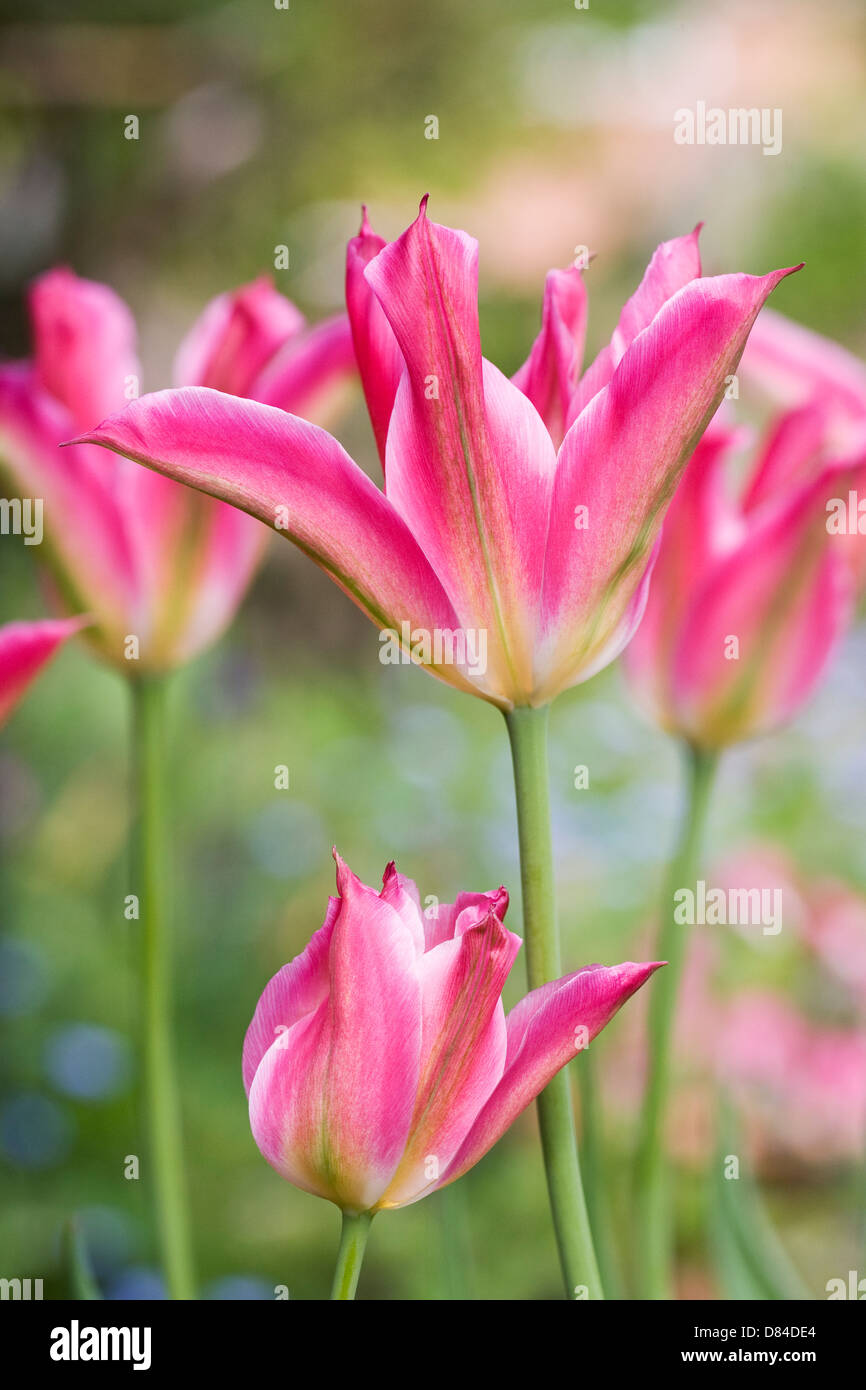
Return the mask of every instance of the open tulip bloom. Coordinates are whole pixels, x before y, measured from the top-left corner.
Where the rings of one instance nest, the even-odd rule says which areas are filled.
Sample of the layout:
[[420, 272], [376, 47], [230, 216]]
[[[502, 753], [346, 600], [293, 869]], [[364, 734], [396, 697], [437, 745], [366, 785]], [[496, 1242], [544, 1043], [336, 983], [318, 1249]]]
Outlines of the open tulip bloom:
[[[511, 382], [481, 355], [477, 301], [477, 244], [469, 235], [429, 222], [424, 203], [418, 218], [398, 240], [388, 246], [365, 225], [348, 250], [347, 301], [361, 375], [384, 464], [383, 492], [325, 431], [256, 402], [235, 399], [201, 387], [146, 396], [82, 434], [81, 441], [99, 443], [247, 511], [296, 541], [369, 616], [437, 675], [504, 708], [544, 704], [612, 661], [631, 637], [642, 612], [654, 545], [681, 471], [718, 405], [763, 301], [786, 272], [701, 278], [696, 232], [659, 247], [637, 292], [625, 307], [611, 342], [579, 377], [587, 308], [582, 273], [574, 267], [547, 276], [542, 328], [527, 361]], [[469, 660], [475, 635], [484, 633], [484, 663]], [[444, 652], [436, 650], [436, 634], [464, 634]]]
[[[0, 366], [0, 472], [19, 493], [23, 516], [27, 504], [50, 574], [51, 594], [62, 613], [86, 610], [91, 617], [85, 638], [100, 656], [129, 678], [133, 697], [136, 802], [136, 895], [143, 942], [144, 1080], [152, 1175], [167, 1282], [172, 1297], [193, 1297], [192, 1263], [182, 1179], [178, 1100], [173, 1068], [167, 983], [169, 974], [164, 885], [162, 706], [165, 674], [200, 653], [219, 636], [233, 616], [263, 553], [267, 532], [254, 518], [117, 457], [106, 467], [106, 454], [83, 441], [63, 450], [59, 445], [138, 394], [140, 378], [134, 319], [126, 305], [107, 287], [58, 268], [37, 279], [29, 295], [34, 347], [33, 360]], [[355, 371], [350, 329], [345, 314], [310, 329], [294, 306], [263, 279], [211, 302], [189, 333], [176, 356], [175, 380], [208, 388], [213, 396], [228, 392], [257, 396], [277, 415], [283, 409], [316, 415], [327, 408], [339, 384]]]
[[243, 1072], [254, 1139], [268, 1163], [296, 1186], [336, 1203], [344, 1213], [344, 1233], [333, 1296], [353, 1297], [367, 1228], [374, 1213], [407, 1205], [455, 1181], [480, 1160], [561, 1067], [592, 1040], [659, 965], [626, 963], [610, 968], [594, 965], [532, 991], [505, 1017], [501, 992], [522, 941], [502, 924], [509, 901], [506, 891], [460, 894], [455, 902], [422, 913], [417, 887], [388, 864], [381, 893], [362, 883], [336, 854], [338, 893], [305, 950], [275, 975], [260, 998], [243, 1047]]
[[[142, 397], [81, 436], [237, 506], [277, 529], [310, 556], [385, 634], [385, 642], [443, 680], [501, 708], [508, 723], [515, 770], [528, 980], [533, 989], [562, 974], [554, 906], [546, 747], [547, 706], [559, 692], [590, 677], [617, 657], [640, 622], [662, 519], [687, 461], [721, 400], [759, 310], [786, 270], [759, 277], [738, 273], [702, 279], [696, 232], [660, 245], [608, 343], [581, 377], [587, 300], [580, 266], [549, 272], [545, 287], [541, 329], [526, 361], [511, 381], [482, 356], [477, 305], [477, 244], [468, 234], [429, 221], [424, 200], [416, 221], [389, 245], [365, 221], [347, 251], [346, 292], [356, 356], [384, 471], [384, 489], [377, 486], [326, 431], [262, 404], [195, 388]], [[539, 1116], [553, 1214], [567, 1291], [580, 1283], [602, 1297], [579, 1171], [567, 1079], [559, 1074], [539, 1097]]]
[[[249, 517], [118, 459], [110, 468], [93, 447], [83, 442], [61, 451], [59, 445], [138, 394], [141, 372], [137, 356], [135, 323], [128, 308], [111, 289], [58, 268], [37, 279], [29, 294], [34, 354], [29, 362], [0, 365], [0, 473], [38, 508], [44, 523], [44, 554], [50, 566], [60, 607], [94, 615], [88, 637], [103, 657], [129, 676], [164, 671], [191, 659], [217, 638], [232, 617], [261, 558], [267, 533]], [[264, 280], [211, 302], [180, 347], [175, 372], [177, 382], [255, 396], [297, 413], [323, 409], [335, 385], [352, 370], [350, 329], [344, 315], [310, 330], [297, 309]]]
[[86, 624], [87, 619], [73, 619], [12, 622], [0, 627], [0, 727], [4, 724], [28, 688], [66, 640]]

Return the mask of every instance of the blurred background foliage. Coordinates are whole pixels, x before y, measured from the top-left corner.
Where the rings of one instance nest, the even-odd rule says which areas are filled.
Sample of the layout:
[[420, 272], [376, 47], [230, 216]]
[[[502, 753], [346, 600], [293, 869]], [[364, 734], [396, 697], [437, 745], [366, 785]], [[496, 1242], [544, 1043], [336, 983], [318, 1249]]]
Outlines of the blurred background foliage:
[[[275, 245], [290, 246], [290, 267], [275, 280], [312, 318], [340, 306], [344, 245], [367, 201], [377, 231], [396, 236], [428, 190], [434, 218], [470, 229], [481, 241], [481, 316], [485, 352], [510, 372], [520, 363], [537, 328], [544, 271], [590, 246], [590, 353], [604, 341], [656, 243], [705, 219], [704, 266], [711, 272], [808, 262], [775, 296], [776, 307], [866, 352], [865, 12], [857, 0], [634, 3], [595, 0], [583, 11], [564, 0], [436, 0], [294, 0], [282, 11], [269, 0], [76, 0], [0, 6], [0, 350], [15, 357], [28, 350], [24, 290], [31, 276], [57, 261], [115, 286], [139, 318], [148, 389], [167, 384], [178, 338], [210, 296], [272, 268]], [[224, 643], [174, 680], [171, 760], [179, 1021], [190, 1176], [203, 1289], [212, 1297], [322, 1296], [338, 1238], [335, 1210], [285, 1185], [261, 1160], [250, 1138], [239, 1072], [241, 1039], [262, 986], [320, 922], [332, 883], [331, 844], [371, 883], [392, 855], [426, 895], [508, 884], [520, 919], [515, 829], [505, 737], [497, 714], [415, 671], [379, 665], [375, 632], [319, 572], [278, 542]], [[18, 712], [0, 744], [0, 893], [2, 973], [0, 1274], [47, 1278], [47, 1294], [63, 1293], [59, 1228], [71, 1211], [80, 1211], [101, 1285], [115, 1298], [158, 1292], [141, 1185], [123, 1178], [124, 1155], [138, 1152], [135, 1106], [135, 925], [126, 921], [126, 707], [122, 683], [78, 648], [65, 651]], [[676, 825], [677, 750], [632, 711], [616, 668], [559, 701], [553, 715], [551, 764], [561, 911], [568, 967], [638, 954]], [[764, 840], [785, 847], [804, 875], [836, 875], [858, 891], [866, 885], [866, 742], [863, 737], [864, 633], [855, 632], [816, 701], [791, 730], [728, 757], [712, 821], [715, 854]], [[559, 1287], [532, 1113], [444, 1202], [439, 1196], [376, 1223], [362, 1288], [365, 1297], [552, 1297]], [[817, 1163], [768, 1175], [768, 1200], [790, 1254], [813, 1292], [858, 1263], [853, 1165]], [[697, 102], [782, 108], [785, 146], [776, 159], [753, 147], [680, 147], [672, 141], [673, 111]], [[720, 1288], [697, 1237], [712, 1136], [699, 1136], [678, 1185], [682, 1293], [701, 1298]], [[45, 611], [30, 551], [9, 536], [0, 540], [0, 621]], [[809, 999], [811, 974], [741, 938], [725, 946], [728, 985], [769, 980]], [[608, 1106], [614, 1212], [628, 1249], [627, 1166], [633, 1136], [628, 1105]], [[359, 398], [336, 433], [373, 474], [376, 450]], [[613, 1089], [639, 1088], [639, 1053], [605, 1069]], [[448, 1256], [448, 1227], [465, 1223], [460, 1257]], [[274, 790], [273, 768], [288, 763], [291, 790]], [[596, 1047], [616, 1057], [618, 1020]], [[574, 790], [574, 767], [589, 765], [590, 789]], [[140, 139], [124, 139], [126, 115], [140, 117]], [[424, 139], [426, 116], [438, 116], [439, 140]]]

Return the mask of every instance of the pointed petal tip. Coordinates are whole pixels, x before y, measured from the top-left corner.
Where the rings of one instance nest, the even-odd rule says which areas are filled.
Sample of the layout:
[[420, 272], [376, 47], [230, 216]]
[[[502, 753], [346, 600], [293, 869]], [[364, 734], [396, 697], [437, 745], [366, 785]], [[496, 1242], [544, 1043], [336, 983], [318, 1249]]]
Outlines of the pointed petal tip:
[[788, 267], [782, 268], [774, 272], [770, 272], [767, 278], [773, 279], [774, 286], [789, 275], [796, 273], [804, 268], [806, 264], [805, 260], [799, 263]]
[[[334, 845], [331, 852], [336, 866], [336, 880], [338, 895], [342, 898], [346, 897], [350, 889], [354, 888], [365, 889], [366, 887], [350, 867]], [[372, 892], [376, 890], [366, 890]]]
[[428, 203], [430, 196], [429, 191], [422, 196], [419, 205], [419, 219], [426, 219]]
[[368, 212], [368, 208], [366, 204], [362, 202], [361, 209], [362, 216], [358, 236], [366, 236], [372, 234], [372, 228], [369, 219]]
[[105, 430], [105, 437], [103, 437], [104, 428], [115, 417], [110, 416], [100, 422], [92, 429], [72, 438], [60, 442], [58, 447], [63, 448], [86, 444], [103, 445], [108, 445], [109, 432]]

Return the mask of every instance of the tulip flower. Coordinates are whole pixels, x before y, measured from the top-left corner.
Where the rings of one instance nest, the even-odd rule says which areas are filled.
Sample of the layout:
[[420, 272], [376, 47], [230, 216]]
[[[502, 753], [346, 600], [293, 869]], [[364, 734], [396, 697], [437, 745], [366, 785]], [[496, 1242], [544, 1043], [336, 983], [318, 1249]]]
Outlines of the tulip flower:
[[[424, 204], [418, 218], [396, 243], [379, 246], [366, 221], [349, 252], [348, 301], [360, 369], [377, 437], [384, 442], [386, 491], [380, 491], [332, 438], [306, 422], [200, 388], [145, 396], [80, 435], [247, 510], [298, 543], [381, 628], [410, 637], [410, 653], [437, 675], [504, 708], [544, 704], [613, 660], [632, 634], [642, 609], [653, 550], [667, 505], [694, 444], [714, 413], [759, 309], [782, 275], [701, 277], [695, 234], [660, 247], [610, 342], [580, 382], [577, 377], [583, 326], [582, 272], [574, 268], [548, 276], [542, 332], [513, 383], [481, 356], [477, 306], [477, 245], [469, 236], [428, 221]], [[486, 669], [475, 672], [463, 653], [450, 660], [425, 650], [423, 637], [453, 631], [486, 635]]]
[[[59, 445], [138, 394], [140, 378], [134, 322], [125, 304], [108, 288], [58, 268], [38, 278], [29, 295], [35, 354], [32, 361], [0, 367], [0, 469], [23, 496], [40, 499], [45, 521], [45, 548], [61, 606], [86, 609], [95, 616], [89, 639], [103, 657], [130, 675], [162, 671], [187, 661], [216, 639], [232, 616], [261, 557], [266, 533], [252, 519], [119, 460], [109, 468], [91, 446], [79, 443], [61, 454]], [[351, 341], [345, 316], [309, 330], [295, 307], [262, 280], [210, 304], [181, 346], [177, 360], [177, 381], [259, 396], [277, 406], [299, 412], [323, 408], [328, 391], [351, 369]]]
[[[447, 683], [495, 704], [506, 714], [515, 769], [529, 984], [534, 989], [561, 974], [553, 894], [546, 760], [547, 707], [559, 692], [592, 676], [620, 653], [640, 621], [663, 515], [696, 442], [716, 411], [760, 308], [787, 269], [760, 277], [738, 274], [702, 278], [696, 232], [660, 245], [610, 340], [581, 378], [586, 298], [579, 266], [551, 272], [546, 279], [541, 329], [525, 364], [511, 381], [482, 356], [477, 305], [478, 247], [470, 235], [429, 221], [424, 198], [417, 220], [391, 245], [375, 235], [366, 217], [347, 254], [346, 289], [356, 357], [383, 466], [384, 491], [323, 430], [261, 405], [194, 388], [143, 397], [80, 436], [235, 505], [277, 529], [313, 559], [382, 631], [384, 661], [401, 652]], [[585, 1215], [566, 1080], [559, 1076], [538, 1100], [549, 1187], [567, 1290], [584, 1283], [599, 1297], [601, 1286]]]
[[[267, 532], [255, 520], [228, 506], [80, 442], [63, 451], [58, 446], [138, 395], [140, 380], [134, 321], [126, 305], [108, 288], [58, 268], [38, 278], [29, 296], [34, 348], [32, 361], [0, 367], [0, 469], [20, 494], [38, 504], [55, 599], [63, 612], [87, 609], [93, 616], [87, 639], [101, 656], [130, 679], [134, 711], [133, 754], [137, 806], [135, 886], [143, 941], [144, 1082], [152, 1180], [168, 1287], [173, 1298], [193, 1297], [192, 1257], [183, 1186], [179, 1103], [170, 1033], [168, 941], [164, 900], [163, 731], [164, 675], [211, 645], [232, 618], [262, 555]], [[338, 385], [355, 369], [347, 317], [343, 315], [309, 329], [299, 311], [264, 279], [212, 301], [181, 345], [175, 367], [175, 380], [213, 392], [255, 395], [277, 416], [287, 409], [314, 414], [326, 410]]]
[[[531, 992], [506, 1016], [500, 995], [522, 941], [503, 925], [509, 899], [506, 890], [460, 894], [455, 902], [423, 913], [415, 884], [387, 865], [380, 893], [361, 882], [336, 853], [338, 893], [305, 950], [275, 975], [261, 996], [243, 1046], [243, 1070], [254, 1140], [269, 1163], [293, 1184], [340, 1206], [353, 1243], [375, 1213], [408, 1205], [453, 1182], [480, 1160], [559, 1069], [590, 1042], [659, 965], [626, 963], [612, 968], [593, 965]], [[357, 1266], [338, 1272], [337, 1288], [357, 1280]]]
[[789, 410], [776, 420], [764, 446], [758, 451], [739, 497], [732, 497], [725, 476], [738, 442], [737, 431], [715, 423], [699, 444], [667, 515], [643, 622], [624, 656], [625, 669], [636, 694], [662, 727], [701, 748], [714, 750], [773, 729], [792, 716], [814, 690], [849, 623], [855, 593], [847, 541], [828, 526], [828, 505], [835, 497], [847, 499], [851, 484], [866, 474], [866, 447], [859, 465], [826, 461], [827, 414], [822, 403]]
[[86, 623], [86, 619], [73, 618], [65, 620], [49, 620], [29, 622], [12, 622], [0, 627], [0, 727], [4, 724], [28, 688], [66, 640]]
[[696, 880], [704, 819], [718, 755], [727, 745], [770, 731], [792, 716], [816, 687], [851, 618], [855, 591], [857, 539], [832, 533], [827, 508], [865, 474], [866, 446], [858, 456], [850, 448], [834, 459], [836, 413], [824, 399], [808, 399], [776, 416], [737, 493], [726, 476], [743, 438], [727, 420], [714, 421], [698, 445], [666, 517], [643, 622], [624, 656], [625, 671], [638, 699], [664, 729], [679, 736], [688, 752], [690, 783], [682, 837], [665, 889], [659, 949], [673, 964], [649, 1005], [650, 1073], [645, 1099], [639, 1167], [643, 1221], [641, 1243], [646, 1296], [663, 1297], [669, 1287], [670, 1238], [658, 1219], [663, 1173], [662, 1144], [673, 1018], [684, 949], [685, 929], [673, 919], [673, 893]]

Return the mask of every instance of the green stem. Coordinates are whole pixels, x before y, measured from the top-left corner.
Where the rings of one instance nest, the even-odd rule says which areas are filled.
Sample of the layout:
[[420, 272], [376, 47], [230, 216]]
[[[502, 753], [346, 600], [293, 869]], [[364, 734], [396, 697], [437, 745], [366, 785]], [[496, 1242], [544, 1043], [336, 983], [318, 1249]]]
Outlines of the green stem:
[[160, 1246], [169, 1296], [177, 1301], [195, 1298], [192, 1254], [182, 1150], [181, 1111], [172, 1040], [172, 977], [167, 913], [163, 726], [165, 689], [161, 678], [144, 678], [132, 682], [136, 812], [136, 891], [139, 901], [143, 956], [143, 1030], [144, 1090], [148, 1162], [150, 1166]]
[[354, 1299], [358, 1283], [373, 1214], [369, 1212], [355, 1213], [343, 1212], [341, 1236], [331, 1293], [331, 1301], [346, 1301]]
[[669, 868], [662, 905], [657, 958], [669, 962], [657, 975], [650, 994], [648, 1022], [649, 1070], [643, 1105], [636, 1171], [637, 1227], [637, 1278], [640, 1297], [657, 1301], [671, 1297], [672, 1236], [669, 1183], [664, 1150], [664, 1125], [671, 1084], [672, 1037], [677, 999], [687, 944], [687, 928], [674, 920], [674, 895], [679, 888], [695, 888], [705, 821], [717, 762], [717, 755], [687, 747], [689, 780], [688, 795], [678, 846]]
[[470, 1208], [467, 1199], [467, 1183], [463, 1181], [449, 1184], [437, 1192], [429, 1199], [430, 1214], [437, 1228], [441, 1295], [443, 1299], [453, 1301], [470, 1301], [473, 1296], [471, 1289], [471, 1272], [472, 1256], [470, 1238]]
[[622, 1283], [619, 1272], [607, 1170], [604, 1152], [602, 1119], [598, 1092], [596, 1059], [591, 1048], [586, 1048], [577, 1067], [580, 1102], [580, 1152], [586, 1198], [602, 1282], [607, 1298], [618, 1299], [623, 1297]]
[[79, 1218], [75, 1216], [67, 1219], [62, 1228], [62, 1243], [64, 1259], [71, 1296], [75, 1300], [83, 1301], [100, 1300], [102, 1296], [96, 1282]]
[[[549, 798], [547, 755], [548, 708], [519, 707], [506, 714], [514, 771], [520, 855], [527, 973], [530, 990], [559, 978], [562, 973], [555, 907], [555, 892]], [[568, 1075], [565, 1068], [556, 1075], [536, 1100], [550, 1203], [567, 1298], [575, 1298], [585, 1288], [590, 1299], [604, 1298], [581, 1179]]]

